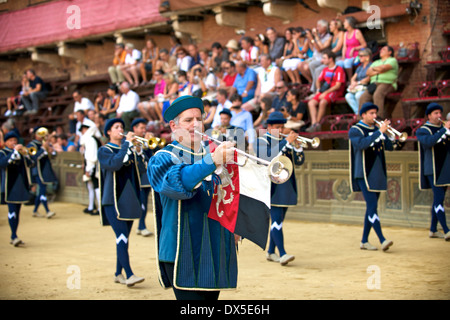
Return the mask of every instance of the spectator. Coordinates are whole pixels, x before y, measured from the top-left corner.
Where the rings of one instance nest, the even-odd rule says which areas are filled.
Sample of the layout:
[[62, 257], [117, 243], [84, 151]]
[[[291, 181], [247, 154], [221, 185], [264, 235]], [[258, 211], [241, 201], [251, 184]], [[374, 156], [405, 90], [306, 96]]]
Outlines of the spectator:
[[76, 113], [80, 110], [84, 111], [84, 115], [86, 115], [87, 111], [91, 109], [95, 110], [95, 107], [93, 103], [87, 98], [82, 96], [81, 92], [79, 90], [75, 90], [72, 95], [74, 102], [74, 108], [73, 113], [69, 114], [68, 119], [69, 117], [69, 131], [72, 135], [77, 133], [76, 131], [77, 117]]
[[156, 82], [154, 86], [154, 90], [153, 95], [149, 100], [138, 103], [138, 109], [142, 117], [149, 121], [161, 121], [163, 124], [162, 110], [162, 106], [158, 103], [164, 101], [164, 92], [166, 85], [165, 81], [163, 78], [163, 70], [155, 70], [154, 75]]
[[184, 47], [178, 47], [177, 50], [176, 55], [177, 53], [177, 62], [176, 64], [179, 70], [187, 73], [188, 72], [191, 65], [192, 57], [190, 56], [189, 55], [187, 51]]
[[211, 58], [209, 54], [209, 50], [205, 48], [203, 48], [199, 50], [200, 62], [200, 63], [207, 71], [209, 68], [210, 63], [211, 65]]
[[[285, 30], [285, 42], [282, 56], [275, 61], [276, 65], [280, 67], [282, 67], [285, 60], [291, 58], [294, 51], [293, 32], [294, 28], [290, 27]], [[284, 68], [282, 70], [286, 71]]]
[[237, 75], [235, 62], [231, 61], [226, 61], [223, 63], [224, 67], [223, 68], [226, 74], [224, 76], [221, 80], [219, 89], [220, 88], [227, 90], [228, 94], [230, 94], [230, 91], [233, 86], [234, 83]]
[[191, 70], [194, 66], [202, 64], [199, 52], [197, 45], [193, 44], [189, 44], [187, 48], [187, 50], [191, 58], [192, 58], [189, 66], [189, 70]]
[[93, 133], [97, 138], [101, 138], [101, 134], [98, 129], [95, 125], [94, 121], [88, 119], [84, 110], [78, 110], [76, 113], [76, 121], [77, 119], [76, 127], [76, 131], [75, 144], [77, 145], [81, 136], [81, 132], [80, 129], [82, 125], [85, 125], [90, 127], [97, 128], [96, 130], [92, 129]]
[[308, 38], [313, 54], [311, 58], [302, 62], [298, 65], [298, 69], [311, 85], [310, 92], [314, 92], [318, 89], [316, 87], [315, 89], [316, 81], [321, 72], [326, 66], [321, 63], [322, 57], [322, 52], [326, 49], [330, 47], [332, 39], [331, 35], [328, 32], [328, 22], [322, 19], [317, 22], [317, 29], [315, 28], [311, 30], [306, 30], [306, 37]]
[[132, 87], [136, 87], [139, 85], [138, 64], [142, 60], [142, 55], [140, 51], [136, 49], [132, 43], [127, 43], [125, 46], [125, 50], [127, 53], [125, 59], [125, 63], [119, 67], [123, 75], [130, 85]]
[[337, 99], [343, 96], [345, 89], [346, 78], [345, 77], [345, 73], [343, 69], [335, 64], [335, 54], [329, 50], [323, 52], [322, 63], [326, 66], [322, 71], [317, 80], [316, 87], [319, 88], [313, 98], [308, 102], [308, 106], [311, 122], [311, 126], [305, 131], [310, 132], [320, 131], [321, 127], [320, 122], [324, 115], [327, 107], [332, 105]]
[[108, 72], [112, 83], [118, 85], [125, 80], [125, 79], [121, 71], [121, 66], [125, 64], [125, 60], [127, 53], [124, 48], [124, 45], [121, 43], [115, 45], [114, 54], [113, 65], [108, 68]]
[[172, 59], [170, 55], [168, 50], [164, 48], [163, 48], [159, 50], [158, 60], [156, 60], [154, 69], [157, 70], [163, 70], [164, 73], [171, 73], [176, 71], [176, 59]]
[[254, 45], [258, 48], [259, 54], [269, 54], [269, 42], [266, 36], [260, 33], [261, 34], [257, 34], [254, 38]]
[[164, 101], [169, 100], [172, 95], [174, 94], [178, 95], [178, 84], [175, 80], [175, 78], [173, 74], [169, 73], [163, 73], [163, 78], [166, 84], [164, 88], [163, 97]]
[[140, 99], [138, 94], [132, 90], [130, 88], [129, 84], [125, 81], [120, 85], [120, 90], [122, 93], [119, 104], [119, 106], [116, 112], [116, 118], [120, 118], [124, 121], [125, 127], [124, 125], [124, 130], [129, 131], [130, 129], [131, 122], [134, 118], [139, 116], [139, 113], [137, 107]]
[[62, 134], [57, 135], [57, 144], [53, 147], [55, 147], [55, 151], [60, 152], [73, 152], [77, 150], [77, 148], [75, 144], [72, 141], [68, 140], [68, 138], [66, 134], [62, 133]]
[[148, 84], [147, 79], [147, 74], [153, 72], [153, 70], [156, 70], [156, 64], [159, 58], [159, 49], [154, 40], [150, 38], [146, 42], [146, 46], [142, 50], [142, 60], [138, 63], [138, 67], [143, 80], [140, 85], [143, 86]]
[[344, 23], [344, 27], [346, 31], [344, 35], [344, 38], [342, 50], [342, 57], [345, 59], [337, 62], [337, 64], [345, 69], [348, 79], [352, 78], [353, 72], [353, 64], [355, 59], [358, 55], [358, 51], [366, 47], [367, 45], [363, 35], [360, 30], [355, 28], [357, 22], [355, 18], [350, 16], [345, 18]]
[[25, 72], [22, 77], [21, 81], [21, 85], [18, 89], [17, 87], [16, 93], [12, 97], [8, 97], [6, 103], [7, 101], [7, 109], [4, 115], [5, 117], [14, 116], [18, 113], [16, 112], [24, 108], [22, 98], [23, 93], [29, 90], [29, 81]]
[[276, 89], [276, 94], [274, 97], [271, 107], [272, 111], [280, 111], [284, 108], [286, 110], [290, 109], [291, 105], [290, 104], [287, 100], [287, 96], [288, 88], [285, 82], [281, 80], [276, 83], [275, 91]]
[[231, 61], [234, 63], [235, 63], [240, 60], [240, 52], [238, 42], [234, 39], [230, 39], [227, 43], [225, 47], [227, 48], [228, 54], [228, 60], [224, 61], [222, 61], [221, 65], [225, 70], [225, 65], [226, 61]]
[[255, 129], [261, 129], [265, 128], [266, 124], [266, 121], [270, 113], [271, 113], [272, 99], [271, 97], [263, 97], [260, 102], [261, 111], [258, 117], [254, 122], [253, 125]]
[[261, 98], [265, 96], [273, 96], [275, 93], [275, 84], [281, 80], [281, 73], [280, 69], [276, 66], [272, 65], [272, 61], [269, 55], [264, 54], [260, 56], [260, 63], [261, 67], [258, 73], [258, 81], [257, 86], [255, 92], [255, 98], [250, 100], [243, 104], [242, 108], [250, 112], [257, 110]]
[[313, 53], [309, 47], [309, 43], [305, 36], [305, 32], [301, 26], [297, 28], [293, 28], [292, 33], [293, 52], [289, 56], [285, 56], [285, 60], [283, 62], [282, 67], [286, 72], [289, 78], [292, 83], [297, 84], [301, 83], [300, 74], [297, 69], [299, 63], [303, 61], [308, 58], [308, 52]]
[[106, 103], [107, 97], [105, 93], [101, 91], [99, 91], [98, 93], [97, 91], [96, 97], [94, 101], [94, 111], [97, 113], [101, 111]]
[[248, 66], [253, 66], [257, 64], [258, 63], [259, 49], [258, 47], [254, 45], [254, 40], [250, 37], [246, 36], [241, 39], [241, 45], [242, 49], [240, 52], [240, 56], [242, 61]]
[[43, 99], [47, 96], [47, 90], [46, 85], [42, 79], [37, 75], [33, 69], [29, 69], [26, 71], [26, 75], [29, 82], [29, 87], [22, 95], [22, 101], [27, 111], [25, 113], [26, 115], [31, 114], [36, 114], [38, 110], [39, 106], [39, 101]]
[[209, 67], [215, 68], [216, 67], [221, 67], [223, 61], [228, 61], [229, 55], [228, 50], [224, 50], [222, 46], [219, 42], [214, 42], [211, 47], [211, 53], [212, 51], [211, 58], [211, 64]]
[[384, 46], [380, 51], [380, 59], [374, 61], [368, 69], [366, 73], [370, 78], [370, 83], [367, 88], [361, 96], [360, 101], [360, 107], [366, 102], [372, 102], [379, 107], [379, 114], [383, 119], [390, 118], [390, 114], [385, 110], [384, 105], [385, 99], [387, 95], [397, 90], [397, 80], [399, 67], [396, 59], [394, 56], [394, 49], [389, 46]]
[[266, 35], [268, 39], [269, 43], [269, 55], [272, 61], [276, 62], [275, 61], [283, 56], [283, 52], [284, 48], [285, 40], [283, 37], [279, 37], [274, 27], [268, 27], [266, 30]]
[[293, 130], [299, 130], [305, 123], [305, 117], [307, 110], [307, 104], [301, 100], [300, 96], [300, 92], [296, 89], [291, 89], [287, 91], [286, 99], [289, 104], [289, 108], [282, 107], [280, 110], [283, 114], [287, 121], [285, 125], [285, 128]]
[[[334, 19], [330, 22], [329, 26], [329, 30], [332, 35], [331, 46], [331, 51], [335, 53], [336, 57], [336, 61], [339, 61], [342, 55], [342, 51], [344, 40], [344, 32], [342, 29], [342, 22], [338, 19]], [[350, 79], [351, 75], [347, 78]]]
[[244, 103], [254, 98], [257, 84], [257, 75], [255, 71], [249, 67], [244, 61], [237, 62], [236, 68], [237, 74], [234, 82], [232, 86], [232, 90], [229, 91], [232, 94], [237, 92], [241, 96]]
[[180, 70], [177, 73], [178, 91], [178, 96], [186, 95], [187, 93], [189, 83], [186, 71]]
[[106, 119], [113, 118], [116, 116], [116, 111], [119, 105], [120, 99], [120, 97], [118, 89], [116, 85], [112, 84], [108, 89], [106, 95], [107, 95], [104, 101], [102, 108], [96, 108], [97, 113], [103, 114], [106, 118]]
[[204, 81], [206, 88], [206, 93], [204, 97], [209, 99], [210, 100], [214, 99], [216, 95], [216, 93], [220, 85], [220, 80], [223, 76], [223, 72], [221, 67], [215, 67], [214, 69], [210, 69], [205, 78], [204, 77]]
[[230, 97], [231, 105], [230, 109], [232, 116], [230, 124], [235, 127], [242, 128], [248, 138], [248, 144], [249, 142], [248, 148], [249, 152], [252, 152], [255, 141], [256, 143], [256, 138], [254, 129], [253, 124], [253, 118], [251, 113], [247, 111], [242, 109], [242, 97], [238, 94], [234, 94]]
[[218, 106], [214, 105], [214, 107], [208, 99], [201, 99], [203, 100], [204, 114], [205, 114], [203, 123], [206, 130], [210, 128], [215, 115], [216, 107]]
[[215, 113], [213, 121], [211, 125], [212, 128], [215, 128], [220, 125], [220, 112], [224, 109], [230, 109], [232, 103], [227, 98], [228, 94], [226, 90], [224, 89], [219, 89], [216, 96], [218, 104]]
[[174, 35], [172, 34], [169, 38], [170, 45], [171, 47], [169, 51], [169, 56], [173, 57], [176, 61], [177, 56], [176, 56], [178, 47], [181, 47], [181, 43], [179, 39]]
[[104, 135], [104, 130], [105, 124], [108, 118], [105, 115], [97, 113], [95, 117], [95, 124], [99, 131], [101, 135], [100, 141], [102, 145], [106, 144], [108, 142], [108, 138]]
[[196, 97], [202, 98], [203, 97], [203, 93], [207, 91], [206, 85], [204, 84], [203, 79], [204, 79], [203, 74], [203, 67], [200, 65], [196, 65], [188, 74], [189, 86], [188, 84], [189, 91], [188, 89], [188, 94]]
[[358, 114], [359, 104], [360, 98], [366, 89], [371, 77], [367, 76], [367, 71], [371, 64], [371, 57], [372, 53], [370, 49], [365, 48], [359, 51], [359, 59], [361, 63], [356, 70], [350, 81], [350, 84], [347, 89], [348, 92], [346, 93], [345, 98], [347, 102], [352, 109], [355, 114]]

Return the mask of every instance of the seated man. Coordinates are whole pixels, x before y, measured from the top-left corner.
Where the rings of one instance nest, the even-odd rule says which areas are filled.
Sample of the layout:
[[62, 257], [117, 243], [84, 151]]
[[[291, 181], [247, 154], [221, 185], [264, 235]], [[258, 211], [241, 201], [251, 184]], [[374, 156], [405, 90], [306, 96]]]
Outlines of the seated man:
[[239, 94], [241, 96], [244, 103], [254, 98], [256, 88], [257, 84], [257, 75], [255, 71], [249, 67], [247, 65], [244, 61], [240, 61], [236, 64], [236, 68], [237, 74], [232, 88], [230, 91], [231, 95], [235, 93]]
[[26, 71], [26, 75], [29, 81], [29, 87], [27, 91], [26, 89], [22, 95], [22, 101], [24, 105], [27, 110], [24, 114], [36, 114], [38, 110], [39, 106], [39, 100], [44, 99], [47, 95], [47, 90], [46, 86], [44, 82], [40, 77], [36, 75], [35, 71], [33, 69], [29, 69]]
[[322, 62], [326, 67], [322, 71], [316, 83], [317, 91], [313, 98], [308, 103], [308, 107], [311, 120], [311, 126], [305, 131], [310, 132], [320, 131], [321, 128], [320, 121], [325, 114], [326, 108], [336, 101], [338, 98], [343, 97], [345, 90], [346, 77], [345, 76], [345, 71], [340, 67], [335, 65], [335, 54], [329, 50], [328, 50], [323, 53]]
[[131, 123], [133, 119], [139, 116], [138, 107], [137, 107], [140, 100], [139, 96], [137, 93], [130, 89], [128, 82], [124, 81], [120, 87], [122, 94], [120, 99], [119, 106], [116, 112], [116, 118], [121, 118], [124, 122], [124, 127], [125, 131], [129, 131]]
[[360, 99], [360, 107], [367, 102], [372, 102], [379, 107], [379, 114], [382, 119], [390, 118], [390, 115], [386, 111], [384, 107], [385, 98], [389, 94], [397, 90], [397, 80], [399, 67], [396, 59], [394, 56], [394, 51], [392, 47], [388, 46], [384, 46], [380, 51], [380, 59], [373, 62], [365, 74], [370, 77], [370, 83], [366, 90], [362, 95]]

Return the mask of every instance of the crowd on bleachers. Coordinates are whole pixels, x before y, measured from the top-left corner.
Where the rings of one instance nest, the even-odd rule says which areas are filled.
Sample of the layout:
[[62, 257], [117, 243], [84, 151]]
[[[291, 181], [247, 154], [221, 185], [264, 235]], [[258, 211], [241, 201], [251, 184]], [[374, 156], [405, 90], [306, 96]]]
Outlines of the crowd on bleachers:
[[[172, 35], [170, 48], [161, 48], [152, 39], [146, 40], [145, 47], [140, 50], [130, 43], [114, 45], [114, 58], [108, 70], [111, 84], [106, 92], [100, 92], [91, 100], [78, 91], [73, 92], [74, 109], [69, 118], [69, 131], [58, 135], [58, 141], [69, 141], [78, 147], [79, 136], [77, 128], [84, 122], [90, 121], [98, 127], [99, 138], [104, 139], [101, 128], [108, 118], [121, 117], [125, 123], [125, 130], [130, 130], [130, 124], [136, 117], [144, 117], [148, 122], [148, 128], [159, 132], [169, 125], [163, 120], [163, 110], [176, 98], [183, 95], [191, 95], [203, 98], [206, 107], [205, 122], [206, 129], [222, 127], [220, 114], [222, 110], [229, 108], [231, 116], [230, 124], [245, 129], [260, 129], [265, 127], [265, 121], [271, 112], [280, 111], [288, 120], [286, 127], [291, 130], [314, 132], [321, 131], [321, 121], [337, 101], [345, 98], [351, 112], [358, 114], [358, 109], [364, 102], [372, 101], [379, 106], [382, 115], [385, 97], [397, 89], [398, 64], [391, 46], [385, 46], [378, 53], [368, 47], [363, 34], [356, 26], [356, 19], [347, 16], [343, 21], [336, 19], [331, 21], [319, 20], [315, 28], [292, 27], [285, 29], [283, 35], [273, 27], [267, 28], [265, 34], [245, 35], [238, 41], [232, 39], [223, 44], [215, 41], [210, 48], [200, 48], [194, 44], [183, 45]], [[39, 101], [45, 97], [47, 88], [41, 78], [32, 70], [27, 70], [23, 77], [21, 90], [7, 101], [6, 117], [18, 114], [33, 115], [39, 107]], [[144, 86], [153, 88], [153, 94], [142, 100], [135, 90]]]

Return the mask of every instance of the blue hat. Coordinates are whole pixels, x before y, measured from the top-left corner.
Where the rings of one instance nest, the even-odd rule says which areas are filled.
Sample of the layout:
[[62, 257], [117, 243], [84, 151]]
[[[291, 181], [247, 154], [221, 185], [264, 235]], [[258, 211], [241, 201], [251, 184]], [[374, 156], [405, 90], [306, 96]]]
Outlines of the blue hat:
[[142, 118], [137, 118], [133, 120], [131, 124], [131, 127], [133, 130], [134, 126], [135, 126], [140, 123], [147, 124], [147, 123], [146, 119]]
[[223, 114], [227, 114], [230, 118], [232, 117], [232, 113], [231, 112], [228, 108], [224, 108], [220, 113], [219, 111], [219, 115]]
[[283, 113], [282, 113], [278, 111], [275, 111], [271, 113], [266, 121], [267, 124], [278, 124], [282, 123], [283, 124], [287, 122], [288, 121], [284, 118]]
[[427, 116], [432, 112], [435, 110], [441, 110], [439, 111], [443, 112], [443, 107], [437, 103], [433, 102], [429, 104], [426, 109], [425, 114]]
[[120, 122], [124, 127], [124, 121], [120, 118], [111, 118], [113, 119], [108, 119], [105, 125], [104, 129], [104, 133], [106, 137], [110, 137], [109, 136], [107, 133], [115, 123]]
[[16, 132], [12, 131], [8, 132], [4, 137], [4, 142], [5, 142], [9, 139], [14, 138], [19, 139], [19, 137]]
[[362, 114], [368, 111], [368, 110], [375, 109], [378, 111], [379, 110], [378, 106], [371, 102], [365, 102], [361, 107], [360, 112], [359, 110], [359, 115], [362, 116]]
[[166, 109], [163, 115], [164, 119], [168, 122], [172, 120], [181, 113], [187, 109], [196, 108], [200, 109], [202, 114], [204, 113], [203, 103], [201, 99], [197, 97], [186, 95], [187, 96], [182, 96], [173, 101], [171, 105]]

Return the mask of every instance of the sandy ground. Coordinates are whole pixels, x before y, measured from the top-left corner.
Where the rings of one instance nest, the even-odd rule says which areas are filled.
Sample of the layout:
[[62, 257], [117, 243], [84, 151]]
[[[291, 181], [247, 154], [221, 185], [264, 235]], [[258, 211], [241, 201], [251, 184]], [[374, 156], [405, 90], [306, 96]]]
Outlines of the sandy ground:
[[[359, 250], [359, 244], [362, 226], [315, 223], [286, 220], [284, 224], [285, 243], [288, 253], [296, 255], [296, 259], [286, 267], [266, 261], [264, 251], [245, 239], [239, 247], [239, 277], [237, 290], [221, 292], [221, 300], [285, 300], [340, 299], [351, 300], [450, 299], [450, 243], [440, 239], [429, 239], [427, 230], [407, 228], [383, 228], [385, 236], [394, 241], [394, 246], [386, 253], [380, 250], [373, 252]], [[7, 206], [0, 206], [0, 299], [97, 300], [133, 300], [137, 299], [160, 300], [174, 300], [173, 291], [162, 289], [157, 279], [154, 236], [146, 238], [136, 235], [134, 224], [130, 240], [131, 265], [135, 274], [146, 278], [145, 282], [131, 288], [112, 282], [115, 268], [115, 240], [112, 228], [100, 226], [98, 216], [90, 216], [82, 213], [84, 206], [66, 203], [51, 203], [50, 208], [57, 213], [53, 219], [31, 218], [31, 206], [22, 207], [18, 235], [26, 244], [20, 248], [9, 245], [10, 231], [7, 219]], [[149, 211], [146, 224], [153, 230], [153, 216]], [[380, 247], [375, 235], [371, 233], [370, 242]]]

